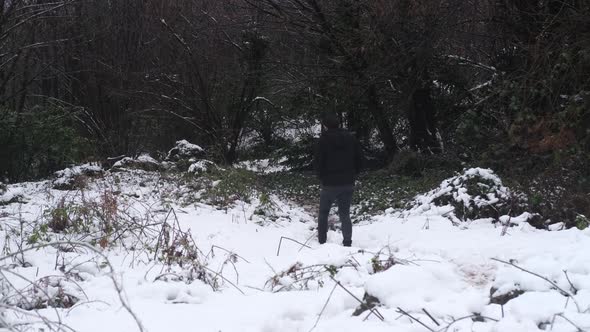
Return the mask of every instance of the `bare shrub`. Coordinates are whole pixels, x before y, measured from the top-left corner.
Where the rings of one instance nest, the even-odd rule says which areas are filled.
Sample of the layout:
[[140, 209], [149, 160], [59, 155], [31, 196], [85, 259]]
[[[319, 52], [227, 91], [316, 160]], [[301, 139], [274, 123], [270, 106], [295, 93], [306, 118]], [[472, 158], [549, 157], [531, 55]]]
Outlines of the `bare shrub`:
[[[7, 305], [11, 305], [25, 310], [29, 310], [49, 308], [70, 308], [84, 297], [83, 290], [75, 283], [76, 279], [81, 281], [81, 278], [75, 274], [71, 273], [59, 276], [45, 276], [29, 284], [23, 289], [16, 289], [8, 287], [9, 291], [2, 298], [0, 302]], [[7, 282], [5, 278], [3, 282]]]

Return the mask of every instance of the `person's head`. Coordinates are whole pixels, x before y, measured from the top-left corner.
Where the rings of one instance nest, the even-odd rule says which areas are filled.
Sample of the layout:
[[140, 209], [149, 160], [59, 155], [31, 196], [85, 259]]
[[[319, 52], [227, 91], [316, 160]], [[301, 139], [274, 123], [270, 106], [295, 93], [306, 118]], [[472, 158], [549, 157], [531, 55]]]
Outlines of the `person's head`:
[[322, 114], [321, 122], [324, 127], [328, 129], [335, 129], [339, 128], [339, 119], [338, 117], [335, 113], [329, 112]]

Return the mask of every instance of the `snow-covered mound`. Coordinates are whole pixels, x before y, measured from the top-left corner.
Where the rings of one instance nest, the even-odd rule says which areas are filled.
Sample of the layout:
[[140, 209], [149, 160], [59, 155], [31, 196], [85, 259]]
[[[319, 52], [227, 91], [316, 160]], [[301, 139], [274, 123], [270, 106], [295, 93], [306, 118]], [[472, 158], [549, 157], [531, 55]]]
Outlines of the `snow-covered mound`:
[[205, 154], [205, 150], [201, 147], [186, 140], [181, 140], [176, 142], [175, 146], [168, 152], [164, 162], [167, 166], [167, 168], [171, 168], [181, 172], [198, 173], [202, 173], [207, 167], [211, 166], [208, 161], [204, 160]]
[[113, 165], [111, 169], [117, 171], [127, 169], [137, 169], [147, 171], [156, 171], [161, 169], [162, 167], [158, 161], [147, 154], [142, 154], [136, 158], [126, 157], [118, 161]]
[[173, 161], [178, 162], [176, 161], [184, 160], [197, 159], [203, 157], [204, 153], [204, 149], [198, 145], [190, 143], [186, 140], [181, 140], [176, 142], [175, 146], [169, 151], [166, 157], [166, 161]]
[[443, 181], [440, 186], [424, 194], [416, 196], [409, 211], [406, 211], [406, 215], [443, 215], [455, 222], [467, 221], [490, 218], [496, 221], [506, 214], [519, 212], [511, 210], [521, 206], [524, 198], [520, 195], [513, 192], [503, 184], [499, 176], [489, 169], [477, 168], [470, 168], [460, 174]]
[[190, 165], [188, 169], [188, 173], [196, 174], [200, 174], [206, 172], [216, 169], [218, 169], [218, 167], [214, 162], [207, 160], [198, 160], [200, 161], [195, 162]]
[[88, 164], [84, 164], [79, 166], [75, 166], [58, 171], [55, 174], [55, 178], [52, 183], [54, 189], [69, 190], [74, 189], [74, 187], [83, 185], [82, 183], [85, 177], [97, 177], [103, 175], [103, 168], [97, 165]]
[[23, 191], [21, 188], [15, 187], [11, 187], [13, 188], [3, 188], [3, 190], [0, 190], [0, 205], [4, 205], [12, 203], [17, 202], [23, 197]]

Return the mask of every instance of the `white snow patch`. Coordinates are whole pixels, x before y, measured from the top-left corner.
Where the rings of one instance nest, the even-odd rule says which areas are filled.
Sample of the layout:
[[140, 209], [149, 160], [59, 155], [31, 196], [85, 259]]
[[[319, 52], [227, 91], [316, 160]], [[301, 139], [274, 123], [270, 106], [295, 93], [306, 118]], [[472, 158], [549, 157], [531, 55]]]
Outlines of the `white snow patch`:
[[211, 169], [217, 168], [216, 164], [210, 161], [206, 160], [201, 160], [191, 164], [188, 169], [189, 174], [190, 173], [200, 173], [205, 172]]
[[288, 169], [290, 168], [281, 164], [288, 159], [284, 157], [278, 160], [263, 159], [257, 160], [251, 160], [239, 162], [236, 166], [238, 168], [243, 168], [254, 172], [265, 173], [265, 174], [281, 172], [290, 170]]
[[16, 187], [9, 187], [4, 193], [0, 195], [0, 204], [6, 204], [9, 202], [14, 201], [24, 196], [24, 192], [22, 188]]

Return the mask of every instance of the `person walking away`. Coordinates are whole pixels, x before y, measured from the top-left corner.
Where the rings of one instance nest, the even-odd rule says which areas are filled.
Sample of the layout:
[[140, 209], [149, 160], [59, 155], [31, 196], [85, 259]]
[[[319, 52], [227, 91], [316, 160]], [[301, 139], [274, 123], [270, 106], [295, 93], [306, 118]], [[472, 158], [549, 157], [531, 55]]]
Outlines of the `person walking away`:
[[337, 202], [339, 218], [342, 227], [343, 241], [343, 246], [352, 246], [352, 223], [350, 217], [350, 210], [353, 194], [355, 181], [361, 169], [362, 159], [362, 154], [360, 146], [357, 140], [349, 131], [339, 128], [339, 120], [336, 114], [327, 113], [322, 116], [322, 133], [315, 151], [314, 164], [316, 171], [321, 183], [320, 203], [318, 221], [318, 239], [320, 244], [325, 243], [327, 238], [329, 212], [334, 202]]

